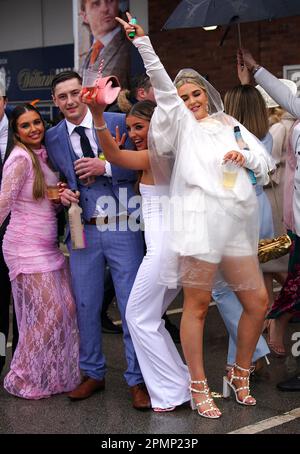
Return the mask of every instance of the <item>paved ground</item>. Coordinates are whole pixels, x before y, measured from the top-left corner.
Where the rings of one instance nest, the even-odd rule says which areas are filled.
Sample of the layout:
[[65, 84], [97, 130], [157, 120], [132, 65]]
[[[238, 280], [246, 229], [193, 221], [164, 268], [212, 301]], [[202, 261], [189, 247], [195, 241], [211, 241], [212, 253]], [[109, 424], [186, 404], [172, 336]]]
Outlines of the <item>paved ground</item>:
[[[266, 369], [266, 375], [253, 383], [253, 393], [259, 402], [256, 407], [245, 407], [237, 404], [233, 398], [227, 399], [218, 398], [217, 402], [224, 415], [218, 420], [207, 420], [191, 411], [189, 405], [185, 405], [170, 413], [159, 414], [152, 412], [139, 412], [131, 408], [130, 395], [122, 374], [125, 368], [123, 349], [120, 335], [104, 334], [104, 348], [107, 359], [108, 369], [106, 380], [107, 386], [105, 392], [98, 393], [87, 400], [79, 402], [70, 402], [64, 394], [38, 401], [27, 401], [13, 397], [3, 390], [3, 374], [0, 381], [0, 434], [175, 434], [225, 434], [242, 429], [242, 433], [256, 432], [270, 434], [281, 434], [300, 433], [300, 393], [283, 393], [276, 389], [276, 383], [289, 375], [294, 374], [297, 368], [297, 361], [291, 355], [286, 359], [270, 359], [271, 363]], [[212, 390], [222, 393], [222, 377], [226, 360], [227, 336], [222, 322], [215, 306], [209, 309], [205, 335], [205, 360], [208, 379]], [[289, 324], [289, 340], [292, 333], [300, 330], [300, 323]], [[169, 316], [172, 321], [179, 325], [180, 313]], [[272, 420], [254, 427], [256, 423], [271, 419]], [[290, 415], [280, 416], [291, 411]], [[118, 313], [112, 313], [116, 317]]]

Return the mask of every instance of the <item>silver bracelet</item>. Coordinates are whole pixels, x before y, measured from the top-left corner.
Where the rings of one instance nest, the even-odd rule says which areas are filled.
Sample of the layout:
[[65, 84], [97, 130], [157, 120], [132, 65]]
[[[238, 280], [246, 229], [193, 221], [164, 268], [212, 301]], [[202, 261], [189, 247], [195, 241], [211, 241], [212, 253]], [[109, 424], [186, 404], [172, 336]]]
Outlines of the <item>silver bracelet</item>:
[[107, 129], [108, 127], [106, 122], [105, 121], [104, 125], [100, 126], [99, 127], [94, 125], [94, 129], [99, 131], [103, 131]]
[[252, 75], [254, 76], [256, 73], [261, 67], [260, 65], [255, 65], [253, 69], [252, 70]]

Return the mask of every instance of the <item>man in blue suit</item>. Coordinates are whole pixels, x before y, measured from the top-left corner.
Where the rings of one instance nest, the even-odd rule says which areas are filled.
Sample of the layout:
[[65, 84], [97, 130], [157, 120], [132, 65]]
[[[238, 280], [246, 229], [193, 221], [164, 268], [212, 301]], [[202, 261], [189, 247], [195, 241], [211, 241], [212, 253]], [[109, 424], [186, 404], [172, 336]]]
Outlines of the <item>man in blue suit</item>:
[[[81, 76], [74, 71], [65, 71], [55, 76], [52, 83], [52, 91], [53, 101], [66, 118], [57, 125], [46, 132], [46, 146], [50, 159], [55, 167], [67, 180], [68, 188], [63, 191], [61, 201], [66, 207], [73, 203], [79, 203], [82, 211], [87, 247], [84, 249], [72, 250], [70, 235], [65, 236], [70, 255], [70, 264], [73, 288], [75, 296], [80, 337], [80, 368], [84, 375], [82, 383], [68, 395], [71, 400], [85, 399], [94, 392], [104, 389], [106, 367], [102, 347], [101, 320], [101, 310], [103, 299], [105, 263], [109, 265], [111, 271], [122, 321], [127, 367], [125, 378], [131, 390], [134, 408], [142, 410], [150, 407], [150, 401], [139, 366], [125, 319], [126, 304], [138, 269], [143, 257], [143, 241], [141, 231], [128, 228], [128, 215], [132, 212], [127, 208], [129, 198], [135, 196], [133, 185], [136, 179], [135, 172], [119, 168], [99, 158], [101, 152], [96, 136], [90, 111], [80, 99], [82, 84]], [[121, 134], [126, 131], [125, 114], [106, 113], [104, 117], [113, 135], [117, 124]], [[108, 212], [107, 200], [113, 201], [117, 209], [116, 213]]]

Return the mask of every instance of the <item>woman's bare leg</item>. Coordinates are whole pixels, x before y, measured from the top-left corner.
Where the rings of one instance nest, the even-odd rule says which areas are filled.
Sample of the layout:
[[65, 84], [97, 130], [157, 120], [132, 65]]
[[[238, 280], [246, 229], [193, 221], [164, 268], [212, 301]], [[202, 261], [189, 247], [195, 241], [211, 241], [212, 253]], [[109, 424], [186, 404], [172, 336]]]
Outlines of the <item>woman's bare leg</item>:
[[181, 342], [184, 354], [192, 380], [202, 380], [205, 378], [205, 374], [203, 366], [203, 333], [205, 320], [207, 313], [209, 304], [211, 300], [211, 293], [209, 292], [197, 289], [184, 287], [183, 292], [184, 290], [184, 302], [180, 330]]
[[[192, 381], [200, 381], [206, 379], [203, 362], [203, 333], [205, 320], [211, 298], [211, 292], [192, 288], [184, 287], [184, 303], [180, 329], [181, 343]], [[203, 405], [197, 407], [200, 413], [211, 408], [211, 410], [207, 411], [206, 415], [211, 417], [220, 416], [221, 413], [212, 400], [212, 403], [203, 403]], [[209, 395], [193, 392], [191, 393], [195, 403], [200, 403], [211, 396]], [[191, 387], [199, 391], [203, 391], [206, 385], [202, 384], [192, 383]]]
[[[268, 306], [268, 295], [258, 268], [257, 260], [252, 257], [246, 257], [238, 259], [229, 258], [223, 261], [225, 278], [234, 288], [238, 288], [239, 284], [244, 285], [245, 290], [235, 291], [243, 307], [243, 310], [238, 327], [236, 364], [245, 369], [250, 369], [253, 354], [255, 350], [257, 342], [261, 333]], [[234, 385], [238, 388], [246, 385], [246, 380], [238, 380], [234, 380]], [[234, 368], [234, 375], [244, 377], [249, 373]], [[238, 392], [240, 401], [248, 394], [247, 389]], [[255, 289], [251, 290], [246, 289], [249, 282], [249, 277], [251, 277], [251, 282]], [[247, 401], [249, 404], [256, 399], [248, 397]], [[236, 266], [238, 266], [239, 272], [236, 274]]]
[[248, 290], [236, 292], [239, 299], [243, 307], [243, 311], [239, 322], [237, 340], [237, 350], [236, 361], [242, 368], [249, 368], [251, 364], [253, 354], [260, 335], [267, 310], [268, 298], [267, 292], [263, 284], [260, 289], [254, 290]]

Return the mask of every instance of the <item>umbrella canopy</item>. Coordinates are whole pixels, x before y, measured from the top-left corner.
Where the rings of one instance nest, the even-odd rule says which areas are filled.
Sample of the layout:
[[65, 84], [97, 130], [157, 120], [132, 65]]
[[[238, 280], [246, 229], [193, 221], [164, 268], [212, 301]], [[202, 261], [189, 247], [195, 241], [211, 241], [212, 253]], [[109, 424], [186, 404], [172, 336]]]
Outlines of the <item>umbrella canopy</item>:
[[217, 25], [226, 25], [234, 23], [238, 23], [265, 20], [269, 20], [298, 15], [300, 14], [300, 0], [182, 0], [163, 26], [163, 29], [190, 28], [195, 27], [203, 27]]

